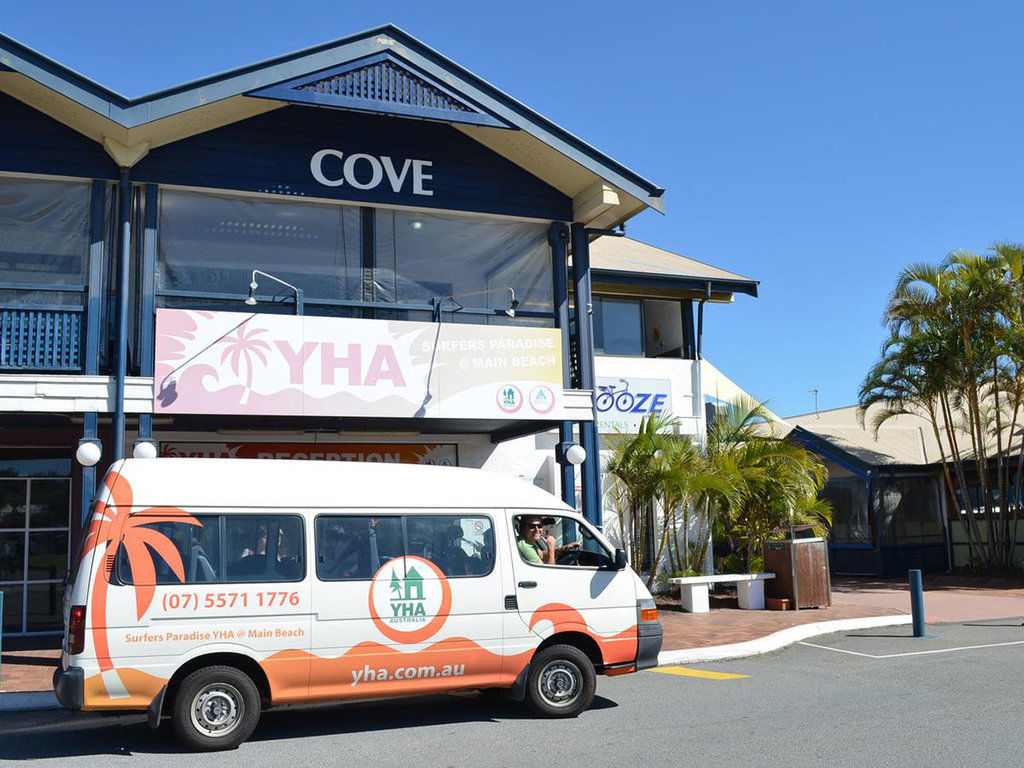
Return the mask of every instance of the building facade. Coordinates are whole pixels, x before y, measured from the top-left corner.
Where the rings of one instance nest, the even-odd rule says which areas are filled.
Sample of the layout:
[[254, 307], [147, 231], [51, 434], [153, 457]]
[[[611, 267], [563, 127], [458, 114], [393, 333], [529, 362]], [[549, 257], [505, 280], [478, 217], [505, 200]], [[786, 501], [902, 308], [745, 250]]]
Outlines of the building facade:
[[125, 456], [199, 456], [419, 462], [485, 468], [521, 476], [559, 494], [602, 525], [599, 421], [609, 433], [629, 430], [642, 414], [671, 409], [695, 436], [704, 433], [699, 342], [704, 303], [730, 301], [734, 291], [756, 295], [755, 282], [622, 238], [619, 226], [646, 208], [661, 210], [662, 190], [405, 33], [389, 26], [135, 99], [126, 99], [8, 38], [0, 37], [0, 550], [5, 635], [59, 632], [61, 584], [99, 480], [110, 463]]

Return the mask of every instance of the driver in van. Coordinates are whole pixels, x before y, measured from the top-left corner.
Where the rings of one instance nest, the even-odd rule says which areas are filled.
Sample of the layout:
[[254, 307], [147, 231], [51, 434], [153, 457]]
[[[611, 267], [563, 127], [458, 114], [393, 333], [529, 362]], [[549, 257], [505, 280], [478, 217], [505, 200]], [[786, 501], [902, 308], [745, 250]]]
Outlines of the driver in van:
[[580, 547], [580, 542], [574, 542], [557, 548], [554, 536], [544, 534], [544, 526], [555, 524], [555, 519], [551, 517], [542, 517], [538, 515], [526, 515], [519, 519], [519, 534], [517, 538], [517, 545], [522, 558], [531, 564], [544, 565], [556, 564], [557, 559], [569, 551]]

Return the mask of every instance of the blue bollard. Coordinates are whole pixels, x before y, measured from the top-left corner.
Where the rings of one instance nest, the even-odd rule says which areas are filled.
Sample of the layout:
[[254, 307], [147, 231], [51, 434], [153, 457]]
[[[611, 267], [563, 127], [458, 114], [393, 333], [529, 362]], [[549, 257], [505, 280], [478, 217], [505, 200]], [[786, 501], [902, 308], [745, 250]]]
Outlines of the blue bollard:
[[911, 606], [913, 629], [913, 637], [918, 638], [923, 638], [926, 636], [925, 631], [925, 624], [923, 594], [922, 574], [921, 570], [909, 570], [909, 579]]

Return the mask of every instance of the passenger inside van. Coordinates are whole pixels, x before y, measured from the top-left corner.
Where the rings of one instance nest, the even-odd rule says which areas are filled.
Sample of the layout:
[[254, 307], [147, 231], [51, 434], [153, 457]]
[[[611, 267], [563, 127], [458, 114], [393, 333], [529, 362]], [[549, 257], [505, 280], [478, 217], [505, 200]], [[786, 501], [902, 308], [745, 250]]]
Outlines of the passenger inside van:
[[573, 542], [562, 546], [558, 546], [554, 537], [545, 533], [545, 526], [555, 525], [555, 519], [551, 517], [544, 517], [537, 515], [526, 515], [519, 518], [518, 527], [517, 545], [522, 558], [530, 563], [538, 565], [554, 565], [560, 557], [580, 547], [580, 541]]

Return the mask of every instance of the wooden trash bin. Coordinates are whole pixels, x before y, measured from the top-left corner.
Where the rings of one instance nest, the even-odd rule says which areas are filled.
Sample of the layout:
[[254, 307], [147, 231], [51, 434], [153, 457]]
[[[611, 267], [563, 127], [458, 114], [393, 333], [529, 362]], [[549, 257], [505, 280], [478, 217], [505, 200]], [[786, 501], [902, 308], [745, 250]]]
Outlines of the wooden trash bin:
[[821, 538], [797, 539], [765, 542], [763, 550], [764, 571], [776, 573], [775, 579], [765, 583], [765, 596], [775, 598], [789, 598], [794, 609], [831, 606], [830, 576], [829, 572], [827, 542]]

